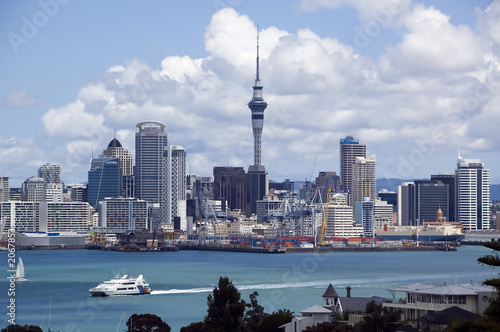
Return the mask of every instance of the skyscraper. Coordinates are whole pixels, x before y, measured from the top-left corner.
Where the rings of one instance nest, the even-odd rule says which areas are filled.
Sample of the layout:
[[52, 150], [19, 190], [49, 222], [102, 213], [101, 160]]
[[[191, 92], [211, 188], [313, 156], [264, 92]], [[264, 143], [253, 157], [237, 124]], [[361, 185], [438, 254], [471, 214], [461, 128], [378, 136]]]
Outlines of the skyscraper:
[[121, 192], [121, 175], [120, 162], [118, 158], [93, 158], [91, 162], [90, 168], [88, 172], [88, 203], [97, 210], [100, 201], [107, 197], [111, 197], [115, 198], [120, 196]]
[[344, 138], [340, 140], [340, 174], [342, 186], [342, 189], [348, 190], [349, 193], [352, 193], [353, 179], [353, 170], [356, 157], [361, 157], [366, 158], [366, 144], [359, 144], [359, 139], [356, 139], [349, 135]]
[[350, 205], [354, 207], [354, 202], [360, 201], [364, 201], [364, 197], [369, 197], [371, 201], [374, 201], [376, 196], [376, 156], [372, 154], [369, 158], [360, 157], [356, 157], [355, 160], [352, 171], [352, 200]]
[[151, 221], [153, 229], [158, 228], [159, 224], [162, 220], [161, 210], [164, 203], [165, 172], [164, 161], [164, 152], [167, 148], [167, 136], [166, 127], [163, 123], [155, 121], [144, 121], [136, 125], [137, 130], [135, 134], [135, 187], [136, 197], [140, 199], [145, 200], [153, 206]]
[[446, 221], [450, 221], [448, 208], [449, 202], [448, 189], [448, 185], [438, 180], [419, 180], [414, 182], [415, 186], [414, 188], [415, 192], [414, 197], [414, 213], [415, 219], [420, 225], [424, 222], [431, 222], [436, 221], [436, 213], [440, 208]]
[[444, 184], [448, 185], [448, 205], [447, 209], [449, 214], [444, 216], [447, 218], [446, 221], [455, 221], [455, 175], [456, 174], [453, 173], [449, 174], [445, 174], [431, 175], [431, 180], [438, 180], [442, 182]]
[[108, 144], [108, 146], [100, 155], [100, 157], [117, 158], [120, 160], [120, 165], [122, 177], [122, 188], [121, 197], [134, 197], [134, 186], [133, 163], [133, 157], [127, 149], [123, 148], [121, 143], [115, 138]]
[[261, 142], [264, 119], [264, 112], [267, 106], [267, 102], [264, 101], [262, 91], [263, 87], [260, 80], [259, 73], [259, 38], [257, 33], [257, 46], [256, 69], [256, 76], [255, 83], [253, 87], [253, 96], [247, 107], [251, 108], [253, 136], [254, 138], [254, 164], [249, 167], [247, 175], [247, 213], [256, 213], [256, 201], [261, 199], [268, 193], [268, 174], [261, 162]]
[[41, 202], [45, 201], [46, 197], [45, 196], [45, 183], [43, 178], [39, 177], [33, 176], [24, 181], [22, 185], [22, 192], [21, 199], [22, 201]]
[[463, 223], [464, 229], [473, 230], [489, 229], [490, 227], [490, 170], [484, 168], [484, 164], [478, 159], [464, 159], [459, 156], [457, 163], [457, 168], [455, 172], [455, 188], [456, 192], [455, 199], [455, 221]]
[[219, 200], [225, 200], [229, 209], [232, 210], [245, 210], [247, 201], [246, 196], [246, 175], [243, 167], [213, 167], [214, 185], [214, 199]]
[[166, 182], [164, 196], [164, 204], [163, 209], [164, 221], [168, 223], [174, 223], [174, 217], [180, 217], [180, 229], [187, 231], [186, 214], [186, 191], [187, 187], [186, 180], [186, 153], [183, 147], [174, 145], [170, 145], [165, 151], [164, 161], [165, 161]]

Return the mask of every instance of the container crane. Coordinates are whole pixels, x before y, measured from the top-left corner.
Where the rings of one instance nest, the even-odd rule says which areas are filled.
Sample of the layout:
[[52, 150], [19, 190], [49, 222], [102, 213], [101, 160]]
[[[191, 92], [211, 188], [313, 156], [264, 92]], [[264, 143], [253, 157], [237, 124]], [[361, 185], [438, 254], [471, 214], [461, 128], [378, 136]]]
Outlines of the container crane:
[[324, 211], [324, 216], [322, 222], [321, 228], [320, 241], [317, 245], [322, 246], [328, 245], [326, 241], [325, 243], [326, 224], [328, 219], [329, 203], [330, 203], [331, 189], [328, 189], [327, 193], [327, 197], [326, 204]]

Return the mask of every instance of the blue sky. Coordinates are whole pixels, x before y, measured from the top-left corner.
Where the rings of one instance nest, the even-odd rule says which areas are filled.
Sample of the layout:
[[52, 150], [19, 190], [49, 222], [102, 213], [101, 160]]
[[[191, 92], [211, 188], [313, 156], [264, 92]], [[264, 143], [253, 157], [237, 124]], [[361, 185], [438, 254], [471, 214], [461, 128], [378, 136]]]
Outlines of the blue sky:
[[47, 162], [62, 164], [65, 183], [85, 182], [90, 158], [103, 150], [114, 135], [133, 152], [135, 124], [148, 119], [163, 121], [167, 126], [170, 144], [186, 147], [191, 174], [210, 176], [214, 165], [247, 166], [253, 162], [250, 114], [246, 104], [251, 97], [255, 68], [255, 31], [258, 24], [261, 31], [261, 78], [267, 103], [263, 141], [263, 161], [272, 179], [304, 179], [323, 171], [339, 171], [338, 140], [350, 134], [367, 144], [368, 153], [377, 155], [377, 177], [426, 178], [435, 173], [454, 172], [458, 147], [464, 158], [481, 159], [492, 172], [492, 183], [500, 183], [499, 156], [500, 138], [496, 133], [499, 116], [500, 82], [500, 1], [391, 1], [333, 0], [271, 1], [227, 0], [201, 1], [109, 1], [42, 0], [38, 1], [0, 1], [0, 176], [9, 176], [13, 187], [36, 173], [38, 167]]

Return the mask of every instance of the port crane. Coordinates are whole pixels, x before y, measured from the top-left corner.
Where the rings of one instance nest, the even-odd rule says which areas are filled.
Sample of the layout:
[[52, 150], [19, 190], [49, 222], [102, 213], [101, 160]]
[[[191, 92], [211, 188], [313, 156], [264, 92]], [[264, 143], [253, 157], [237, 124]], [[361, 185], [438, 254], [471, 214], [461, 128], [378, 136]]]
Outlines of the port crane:
[[327, 194], [326, 206], [325, 206], [324, 210], [324, 214], [321, 227], [320, 240], [316, 245], [323, 246], [327, 245], [327, 242], [325, 242], [326, 226], [326, 224], [328, 220], [328, 216], [329, 206], [331, 194], [331, 189], [328, 189]]

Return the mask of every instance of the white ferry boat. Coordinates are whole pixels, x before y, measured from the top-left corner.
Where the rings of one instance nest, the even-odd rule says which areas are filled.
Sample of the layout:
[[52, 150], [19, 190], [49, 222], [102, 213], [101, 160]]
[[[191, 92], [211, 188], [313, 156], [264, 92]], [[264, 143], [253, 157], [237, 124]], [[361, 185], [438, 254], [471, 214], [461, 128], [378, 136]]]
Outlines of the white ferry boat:
[[125, 295], [139, 295], [150, 294], [150, 289], [149, 285], [145, 280], [142, 274], [137, 277], [138, 278], [133, 278], [126, 274], [121, 277], [119, 273], [115, 278], [101, 283], [97, 286], [88, 290], [92, 296], [102, 296]]

